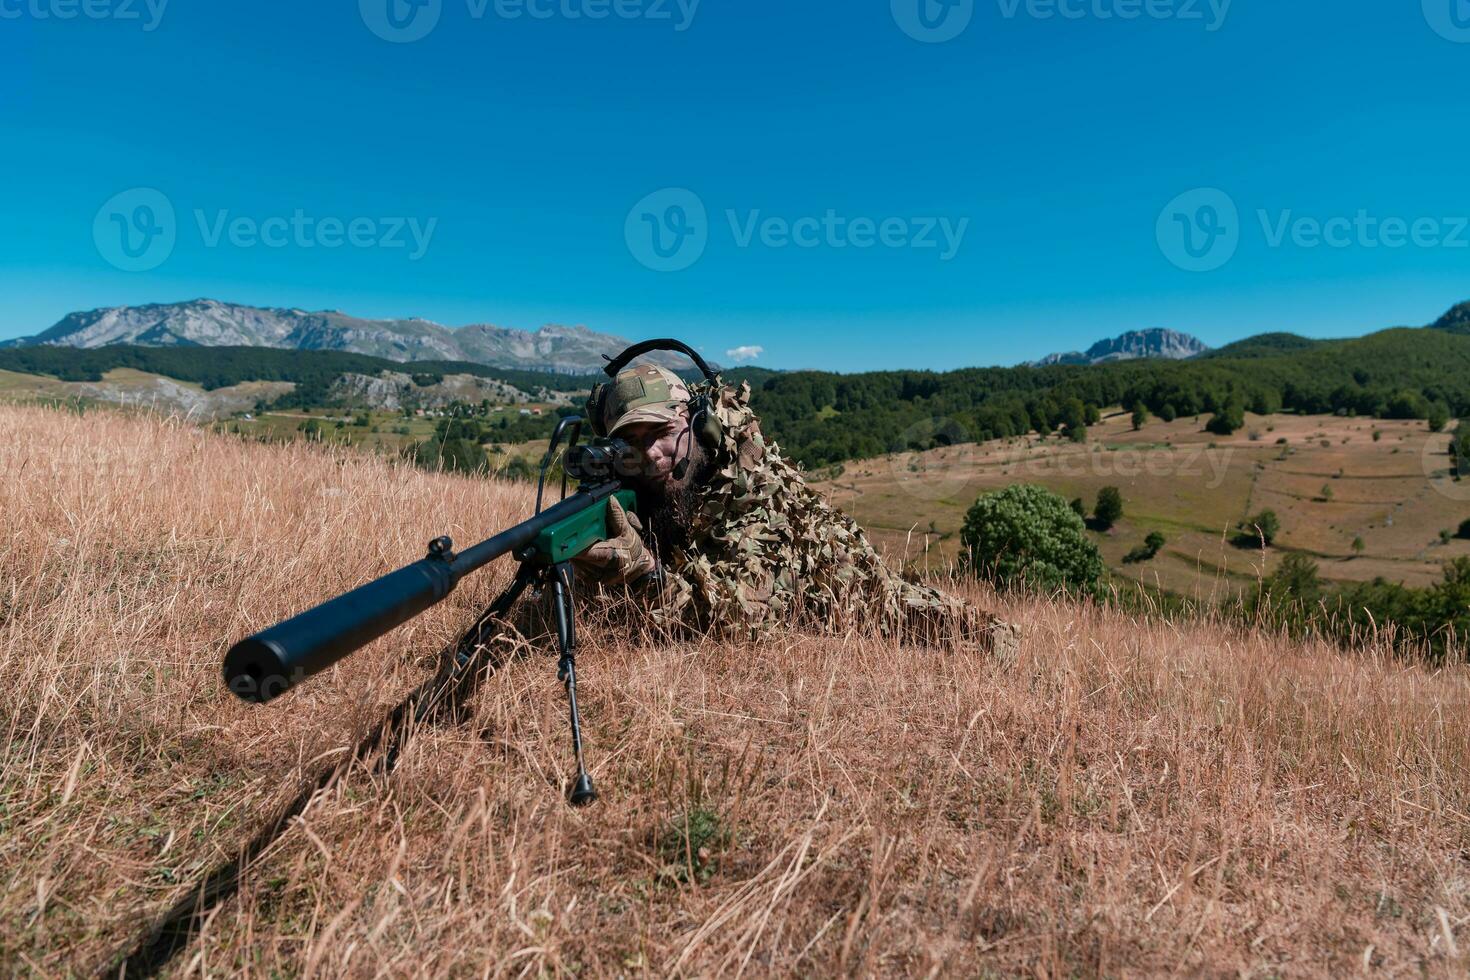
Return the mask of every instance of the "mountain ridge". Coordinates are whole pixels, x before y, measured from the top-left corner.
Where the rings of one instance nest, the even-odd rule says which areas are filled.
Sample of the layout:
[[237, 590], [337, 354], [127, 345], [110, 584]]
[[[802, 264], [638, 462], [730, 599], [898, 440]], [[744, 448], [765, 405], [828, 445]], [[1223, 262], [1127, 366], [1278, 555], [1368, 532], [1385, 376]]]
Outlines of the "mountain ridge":
[[[354, 317], [336, 310], [310, 311], [293, 308], [256, 307], [203, 298], [182, 302], [109, 307], [71, 313], [37, 335], [8, 342], [0, 346], [68, 346], [87, 349], [120, 344], [163, 347], [202, 346], [236, 346], [299, 350], [324, 350], [363, 354], [400, 362], [432, 360], [466, 361], [499, 368], [588, 375], [601, 370], [605, 355], [615, 355], [632, 343], [628, 339], [578, 326], [550, 324], [532, 332], [480, 323], [451, 328], [423, 318], [373, 319]], [[647, 359], [679, 371], [689, 367], [681, 356], [659, 352]]]
[[1139, 330], [1128, 331], [1116, 337], [1096, 342], [1085, 352], [1072, 351], [1050, 354], [1036, 361], [1029, 362], [1030, 366], [1042, 367], [1056, 365], [1093, 365], [1117, 361], [1153, 358], [1175, 360], [1191, 358], [1208, 352], [1210, 347], [1189, 334], [1165, 328], [1148, 328]]

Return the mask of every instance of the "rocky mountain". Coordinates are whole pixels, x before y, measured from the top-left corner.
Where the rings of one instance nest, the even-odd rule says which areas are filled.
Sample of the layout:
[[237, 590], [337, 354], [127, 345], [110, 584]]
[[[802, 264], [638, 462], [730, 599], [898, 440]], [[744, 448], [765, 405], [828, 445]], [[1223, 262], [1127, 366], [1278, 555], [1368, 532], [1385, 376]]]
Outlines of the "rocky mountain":
[[1431, 326], [1434, 328], [1446, 330], [1455, 333], [1470, 333], [1470, 300], [1459, 304], [1452, 308]]
[[[309, 312], [297, 309], [259, 308], [204, 299], [189, 302], [100, 309], [70, 314], [42, 333], [7, 344], [19, 346], [36, 344], [92, 348], [115, 344], [154, 346], [254, 346], [287, 349], [348, 351], [399, 361], [450, 360], [466, 361], [504, 368], [579, 374], [600, 371], [604, 354], [614, 355], [630, 345], [627, 339], [577, 326], [548, 325], [532, 332], [480, 324], [451, 328], [423, 319], [362, 319], [336, 311]], [[648, 359], [683, 371], [690, 365], [676, 354], [654, 354]]]
[[1130, 331], [1118, 337], [1097, 342], [1085, 352], [1054, 353], [1032, 363], [1033, 367], [1061, 364], [1084, 365], [1147, 358], [1172, 359], [1176, 360], [1194, 357], [1210, 350], [1208, 346], [1189, 334], [1162, 328], [1153, 328], [1145, 330]]

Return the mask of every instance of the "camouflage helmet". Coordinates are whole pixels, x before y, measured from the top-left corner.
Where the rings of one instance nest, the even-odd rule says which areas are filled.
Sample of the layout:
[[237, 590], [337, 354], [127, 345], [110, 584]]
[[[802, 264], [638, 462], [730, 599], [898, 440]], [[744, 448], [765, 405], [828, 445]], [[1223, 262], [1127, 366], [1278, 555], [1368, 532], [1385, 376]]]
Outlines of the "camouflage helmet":
[[600, 434], [610, 436], [629, 426], [642, 423], [663, 424], [679, 417], [692, 398], [688, 386], [672, 372], [656, 365], [644, 364], [621, 371], [612, 382], [595, 387], [588, 401], [587, 412], [595, 430]]

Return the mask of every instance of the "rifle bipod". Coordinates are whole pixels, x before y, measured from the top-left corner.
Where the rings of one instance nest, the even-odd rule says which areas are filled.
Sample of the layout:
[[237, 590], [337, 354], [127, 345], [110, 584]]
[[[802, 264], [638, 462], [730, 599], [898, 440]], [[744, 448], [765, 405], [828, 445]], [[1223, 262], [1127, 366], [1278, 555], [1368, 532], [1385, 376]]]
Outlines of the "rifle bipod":
[[[458, 711], [485, 673], [486, 664], [483, 652], [501, 627], [507, 614], [528, 588], [533, 587], [549, 602], [557, 636], [558, 654], [558, 680], [562, 681], [568, 696], [571, 731], [576, 773], [567, 797], [574, 806], [585, 806], [598, 798], [585, 766], [576, 685], [576, 661], [575, 594], [573, 573], [569, 563], [550, 564], [531, 556], [522, 559], [512, 583], [498, 596], [467, 631], [445, 653], [438, 675], [416, 691], [411, 711], [402, 713], [416, 722], [426, 722], [442, 711]], [[386, 769], [395, 765], [405, 726], [389, 722], [392, 735], [383, 761]], [[449, 549], [447, 539], [441, 547]]]

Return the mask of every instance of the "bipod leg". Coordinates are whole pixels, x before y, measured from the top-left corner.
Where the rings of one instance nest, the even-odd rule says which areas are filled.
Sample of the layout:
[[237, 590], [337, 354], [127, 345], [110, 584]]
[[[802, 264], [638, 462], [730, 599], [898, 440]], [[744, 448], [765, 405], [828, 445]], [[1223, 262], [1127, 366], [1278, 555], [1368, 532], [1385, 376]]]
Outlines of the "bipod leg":
[[563, 562], [550, 569], [551, 598], [560, 654], [557, 679], [563, 681], [568, 696], [571, 729], [576, 768], [576, 778], [569, 795], [570, 802], [575, 806], [583, 806], [595, 801], [598, 797], [585, 767], [576, 686], [576, 640], [572, 573], [569, 565]]
[[410, 719], [415, 724], [426, 722], [442, 710], [457, 708], [470, 693], [480, 673], [480, 653], [508, 612], [529, 586], [543, 574], [543, 569], [525, 561], [519, 568], [512, 582], [442, 656], [440, 666], [435, 676], [416, 689], [389, 716], [375, 742], [381, 742], [383, 749], [381, 768], [385, 773], [394, 769]]

